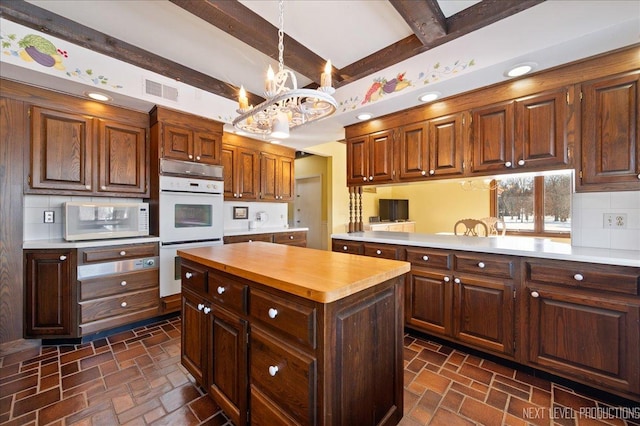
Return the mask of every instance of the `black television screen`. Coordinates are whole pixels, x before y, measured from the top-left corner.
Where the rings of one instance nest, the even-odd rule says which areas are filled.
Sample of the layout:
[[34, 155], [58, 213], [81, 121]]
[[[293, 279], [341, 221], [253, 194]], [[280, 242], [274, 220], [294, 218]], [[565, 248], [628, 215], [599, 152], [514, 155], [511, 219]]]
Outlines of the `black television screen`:
[[407, 221], [409, 218], [408, 199], [379, 199], [379, 215], [381, 221]]

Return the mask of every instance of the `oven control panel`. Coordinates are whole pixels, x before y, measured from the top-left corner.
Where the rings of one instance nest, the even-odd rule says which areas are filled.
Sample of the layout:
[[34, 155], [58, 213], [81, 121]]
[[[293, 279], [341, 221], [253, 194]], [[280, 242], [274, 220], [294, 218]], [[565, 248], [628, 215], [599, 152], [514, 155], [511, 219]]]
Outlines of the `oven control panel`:
[[169, 176], [160, 176], [160, 191], [167, 191], [193, 193], [222, 193], [223, 189], [223, 182], [192, 178]]

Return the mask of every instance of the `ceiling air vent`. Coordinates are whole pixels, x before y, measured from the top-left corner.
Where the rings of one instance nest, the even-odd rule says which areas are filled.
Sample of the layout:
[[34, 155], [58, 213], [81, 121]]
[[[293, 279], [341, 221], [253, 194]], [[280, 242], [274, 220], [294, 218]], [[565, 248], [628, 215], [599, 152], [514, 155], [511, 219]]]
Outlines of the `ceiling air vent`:
[[145, 79], [144, 82], [144, 89], [146, 94], [159, 97], [176, 102], [178, 101], [178, 89], [174, 87], [168, 86], [151, 80]]

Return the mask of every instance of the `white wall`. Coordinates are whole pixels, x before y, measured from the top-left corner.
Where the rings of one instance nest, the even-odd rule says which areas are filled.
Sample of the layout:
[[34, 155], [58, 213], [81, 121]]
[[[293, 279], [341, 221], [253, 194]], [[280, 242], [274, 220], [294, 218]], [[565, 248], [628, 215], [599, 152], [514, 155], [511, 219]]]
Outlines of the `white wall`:
[[[282, 203], [252, 202], [224, 201], [224, 227], [225, 231], [238, 230], [249, 230], [249, 221], [256, 221], [256, 229], [265, 228], [272, 228], [276, 227], [281, 228], [288, 226], [288, 203]], [[248, 207], [248, 219], [233, 219], [233, 206]], [[265, 212], [266, 216], [264, 221], [257, 221], [257, 212]]]

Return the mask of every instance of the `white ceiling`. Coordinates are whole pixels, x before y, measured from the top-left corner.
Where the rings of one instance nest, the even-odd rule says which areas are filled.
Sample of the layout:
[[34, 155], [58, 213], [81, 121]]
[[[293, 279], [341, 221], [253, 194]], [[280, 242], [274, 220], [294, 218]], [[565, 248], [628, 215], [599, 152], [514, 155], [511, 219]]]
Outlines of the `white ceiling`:
[[[547, 1], [405, 61], [420, 60], [431, 63], [441, 55], [450, 55], [453, 50], [462, 57], [471, 55], [480, 66], [460, 76], [437, 83], [432, 88], [447, 96], [506, 80], [502, 73], [507, 66], [517, 62], [529, 61], [537, 63], [539, 70], [640, 42], [640, 0], [547, 0]], [[94, 0], [37, 0], [30, 3], [126, 42], [238, 87], [242, 85], [250, 91], [258, 94], [262, 93], [265, 71], [268, 65], [277, 66], [275, 61], [172, 3], [165, 0], [112, 1]], [[384, 0], [286, 0], [284, 12], [284, 27], [287, 34], [323, 58], [330, 59], [338, 69], [411, 35], [413, 31], [389, 2]], [[356, 122], [354, 113], [345, 112], [293, 131], [287, 144], [298, 149], [344, 137], [343, 126]], [[417, 93], [410, 92], [376, 102], [369, 110], [377, 116], [417, 105]], [[240, 0], [243, 4], [278, 27], [278, 6], [275, 0]], [[438, 0], [444, 16], [450, 16], [478, 2], [476, 1]], [[298, 74], [298, 85], [303, 86], [311, 82]], [[72, 88], [54, 87], [58, 90], [74, 92]], [[62, 82], [50, 81], [48, 85], [62, 85]]]

